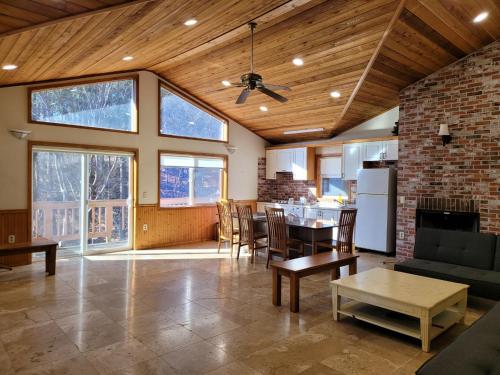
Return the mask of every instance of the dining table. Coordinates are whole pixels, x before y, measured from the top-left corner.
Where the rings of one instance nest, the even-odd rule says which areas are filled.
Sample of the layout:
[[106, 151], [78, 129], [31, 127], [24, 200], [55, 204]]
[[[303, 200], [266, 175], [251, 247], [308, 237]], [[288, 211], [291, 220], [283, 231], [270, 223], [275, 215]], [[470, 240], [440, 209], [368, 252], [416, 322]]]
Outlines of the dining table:
[[[319, 241], [333, 240], [334, 229], [338, 227], [338, 222], [334, 220], [328, 220], [307, 218], [303, 218], [291, 215], [285, 216], [289, 237], [295, 239], [300, 240], [311, 247], [312, 254], [316, 254], [316, 243]], [[267, 228], [266, 217], [264, 213], [256, 213], [253, 215], [254, 227], [256, 231], [267, 233]]]

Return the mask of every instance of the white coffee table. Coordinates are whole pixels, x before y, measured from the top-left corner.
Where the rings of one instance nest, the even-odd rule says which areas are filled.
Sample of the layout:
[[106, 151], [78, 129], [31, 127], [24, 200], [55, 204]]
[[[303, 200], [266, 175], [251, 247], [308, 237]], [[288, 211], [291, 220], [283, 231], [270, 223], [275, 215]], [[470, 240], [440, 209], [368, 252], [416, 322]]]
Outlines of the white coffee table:
[[[456, 323], [463, 323], [467, 304], [467, 293], [468, 285], [456, 283], [399, 272], [381, 268], [375, 268], [370, 270], [340, 279], [331, 281], [334, 319], [339, 320], [341, 315], [352, 317], [367, 322], [407, 335], [420, 339], [422, 343], [422, 350], [427, 353], [430, 349], [430, 341]], [[349, 302], [341, 304], [340, 297], [349, 298]]]

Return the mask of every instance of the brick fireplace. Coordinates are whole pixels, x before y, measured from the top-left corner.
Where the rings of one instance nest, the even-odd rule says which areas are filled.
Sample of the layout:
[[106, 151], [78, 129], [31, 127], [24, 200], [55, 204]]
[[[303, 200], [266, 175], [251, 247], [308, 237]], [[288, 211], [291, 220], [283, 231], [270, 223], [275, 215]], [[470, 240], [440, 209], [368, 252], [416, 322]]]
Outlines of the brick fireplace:
[[[500, 41], [497, 41], [450, 65], [401, 91], [400, 96], [398, 183], [397, 232], [404, 231], [405, 239], [397, 239], [397, 257], [402, 258], [411, 258], [413, 254], [417, 207], [427, 204], [438, 205], [438, 209], [471, 212], [477, 212], [479, 216], [479, 231], [500, 234], [500, 71]], [[451, 143], [443, 147], [438, 132], [440, 123], [448, 123], [452, 139]]]

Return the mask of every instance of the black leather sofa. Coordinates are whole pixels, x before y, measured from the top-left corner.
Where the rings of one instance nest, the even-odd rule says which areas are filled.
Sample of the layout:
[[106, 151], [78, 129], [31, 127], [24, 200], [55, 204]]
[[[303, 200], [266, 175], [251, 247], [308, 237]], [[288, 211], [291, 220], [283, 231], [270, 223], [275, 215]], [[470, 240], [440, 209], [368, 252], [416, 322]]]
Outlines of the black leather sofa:
[[414, 259], [407, 260], [395, 265], [394, 270], [461, 283], [470, 285], [468, 294], [495, 300], [500, 300], [500, 236], [489, 234], [473, 232], [463, 232], [448, 230], [424, 228], [420, 228], [417, 232], [414, 251]]
[[451, 344], [435, 356], [421, 366], [416, 372], [417, 375], [500, 375], [500, 303], [497, 303], [493, 308], [463, 333]]

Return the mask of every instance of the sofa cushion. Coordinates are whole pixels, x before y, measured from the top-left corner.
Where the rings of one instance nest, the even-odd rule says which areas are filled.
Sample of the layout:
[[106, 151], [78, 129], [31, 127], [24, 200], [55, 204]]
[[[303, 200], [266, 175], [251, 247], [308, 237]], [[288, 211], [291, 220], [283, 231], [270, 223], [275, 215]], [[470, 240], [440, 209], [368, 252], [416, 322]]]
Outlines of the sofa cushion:
[[495, 253], [494, 270], [500, 272], [500, 234], [498, 237], [497, 235], [496, 249]]
[[425, 228], [420, 228], [417, 232], [415, 246], [414, 257], [418, 259], [423, 259], [449, 263], [488, 270], [493, 269], [493, 262], [495, 253], [496, 239], [496, 235], [473, 232], [464, 232], [448, 230]]
[[416, 375], [433, 375], [437, 374], [444, 375], [474, 375], [491, 374], [500, 375], [500, 303], [497, 303], [492, 309], [463, 333], [452, 343], [418, 369]]
[[468, 293], [473, 295], [496, 300], [500, 300], [500, 272], [480, 269], [453, 264], [422, 259], [411, 259], [402, 262], [395, 265], [394, 269], [398, 271], [455, 282], [466, 284], [470, 286]]

